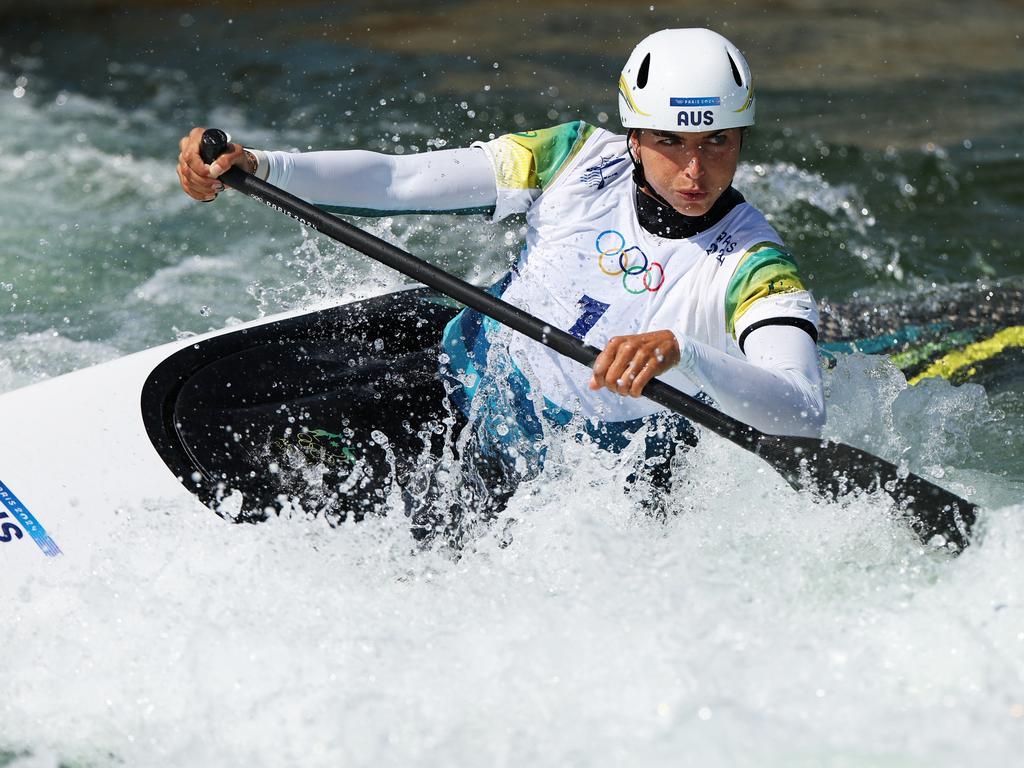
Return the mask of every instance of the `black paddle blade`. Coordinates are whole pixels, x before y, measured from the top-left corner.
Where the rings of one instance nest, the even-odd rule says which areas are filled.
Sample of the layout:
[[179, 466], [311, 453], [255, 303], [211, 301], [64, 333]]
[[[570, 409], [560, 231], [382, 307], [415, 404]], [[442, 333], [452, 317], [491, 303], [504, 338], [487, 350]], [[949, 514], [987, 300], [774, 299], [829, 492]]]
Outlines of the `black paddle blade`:
[[895, 465], [880, 458], [844, 444], [810, 438], [762, 435], [754, 452], [768, 462], [797, 490], [807, 490], [831, 500], [853, 493], [882, 490], [895, 501], [897, 514], [906, 518], [915, 533], [926, 543], [938, 535], [962, 549], [968, 545], [977, 514], [977, 506], [913, 473], [901, 473]]

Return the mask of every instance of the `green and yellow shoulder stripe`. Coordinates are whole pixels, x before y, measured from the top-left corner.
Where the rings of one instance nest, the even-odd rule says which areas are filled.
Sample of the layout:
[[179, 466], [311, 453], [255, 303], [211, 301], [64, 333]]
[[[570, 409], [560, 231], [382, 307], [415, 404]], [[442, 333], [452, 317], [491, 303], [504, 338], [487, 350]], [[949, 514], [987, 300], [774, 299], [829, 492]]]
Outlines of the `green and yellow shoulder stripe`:
[[495, 171], [498, 194], [498, 202], [495, 219], [511, 213], [525, 211], [533, 200], [558, 179], [563, 170], [569, 166], [597, 128], [578, 120], [543, 129], [503, 135], [490, 141], [476, 144], [488, 153]]
[[766, 297], [805, 291], [805, 286], [798, 273], [798, 268], [794, 258], [780, 244], [766, 241], [751, 246], [739, 261], [726, 290], [725, 305], [726, 328], [729, 334], [736, 336], [736, 327], [744, 316], [758, 300]]

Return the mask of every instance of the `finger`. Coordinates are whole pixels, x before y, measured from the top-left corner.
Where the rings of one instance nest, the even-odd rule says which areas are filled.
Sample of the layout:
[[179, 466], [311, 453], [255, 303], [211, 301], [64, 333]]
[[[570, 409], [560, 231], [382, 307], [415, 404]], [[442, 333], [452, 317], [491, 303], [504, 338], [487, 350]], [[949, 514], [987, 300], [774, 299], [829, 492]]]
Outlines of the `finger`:
[[604, 377], [604, 385], [611, 390], [621, 395], [627, 393], [629, 388], [629, 382], [626, 378], [628, 369], [637, 353], [636, 347], [634, 343], [627, 341], [619, 345], [614, 362], [610, 365]]
[[196, 199], [208, 199], [218, 191], [218, 186], [221, 183], [208, 178], [200, 177], [195, 174], [186, 166], [179, 164], [176, 170], [182, 187], [187, 194]]
[[597, 357], [592, 367], [592, 376], [588, 387], [593, 390], [598, 390], [604, 386], [604, 378], [607, 371], [610, 366], [614, 361], [618, 350], [619, 342], [618, 337], [613, 337], [605, 348]]
[[176, 170], [180, 185], [185, 192], [187, 194], [191, 197], [196, 197], [196, 190], [187, 177], [183, 166], [179, 163]]
[[239, 144], [229, 144], [227, 151], [221, 154], [214, 162], [209, 165], [209, 173], [212, 178], [217, 178], [234, 165], [240, 165], [243, 158], [243, 147]]
[[181, 155], [186, 166], [195, 174], [201, 177], [206, 177], [210, 174], [207, 164], [203, 162], [199, 152], [204, 128], [197, 128], [192, 129], [187, 137], [183, 138], [181, 142]]
[[219, 191], [223, 186], [222, 182], [218, 182], [215, 177], [210, 175], [205, 164], [202, 164], [197, 168], [190, 164], [190, 156], [183, 154], [179, 156], [178, 168], [179, 170], [179, 176], [188, 181], [190, 185], [197, 189], [200, 189], [206, 192], [213, 191]]
[[179, 170], [182, 178], [188, 187], [205, 192], [214, 191], [223, 184], [216, 179], [207, 176], [200, 176], [187, 166], [183, 166]]
[[647, 358], [646, 362], [640, 367], [635, 376], [631, 381], [629, 393], [631, 397], [641, 397], [646, 385], [654, 378], [663, 372], [661, 365], [656, 357], [651, 356]]
[[201, 184], [193, 184], [186, 176], [180, 166], [177, 170], [180, 183], [184, 191], [192, 198], [203, 201], [212, 201], [216, 196], [217, 192], [221, 191], [223, 185], [218, 182], [214, 182], [215, 186], [212, 187], [205, 183]]
[[636, 381], [640, 377], [650, 364], [650, 360], [649, 356], [646, 352], [641, 350], [636, 353], [624, 371], [618, 382], [619, 386], [618, 390], [620, 395], [625, 396], [636, 396]]

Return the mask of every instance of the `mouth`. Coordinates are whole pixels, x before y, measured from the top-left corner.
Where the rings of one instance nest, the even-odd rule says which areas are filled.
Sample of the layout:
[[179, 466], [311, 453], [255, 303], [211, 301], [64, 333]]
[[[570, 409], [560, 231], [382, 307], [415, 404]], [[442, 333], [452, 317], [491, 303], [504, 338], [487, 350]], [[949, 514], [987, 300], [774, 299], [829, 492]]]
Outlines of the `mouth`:
[[703, 200], [708, 196], [708, 192], [705, 190], [688, 190], [684, 191], [678, 191], [677, 193], [679, 197], [688, 202], [698, 202]]

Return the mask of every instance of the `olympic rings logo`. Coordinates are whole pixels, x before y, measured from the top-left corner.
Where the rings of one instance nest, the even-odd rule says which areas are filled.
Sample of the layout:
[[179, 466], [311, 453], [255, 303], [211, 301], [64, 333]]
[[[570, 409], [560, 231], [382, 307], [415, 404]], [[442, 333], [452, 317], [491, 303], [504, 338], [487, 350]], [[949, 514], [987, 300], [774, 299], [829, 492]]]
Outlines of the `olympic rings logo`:
[[[605, 230], [597, 236], [595, 246], [598, 253], [598, 268], [606, 275], [614, 277], [621, 275], [624, 289], [634, 295], [658, 291], [664, 283], [665, 273], [663, 266], [655, 261], [650, 261], [640, 247], [634, 246], [627, 248], [624, 236], [616, 230]], [[604, 264], [604, 257], [617, 257], [617, 270], [609, 270]], [[657, 283], [652, 277], [657, 274]], [[640, 276], [638, 286], [636, 278]]]

